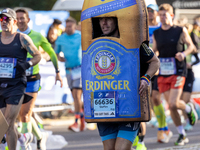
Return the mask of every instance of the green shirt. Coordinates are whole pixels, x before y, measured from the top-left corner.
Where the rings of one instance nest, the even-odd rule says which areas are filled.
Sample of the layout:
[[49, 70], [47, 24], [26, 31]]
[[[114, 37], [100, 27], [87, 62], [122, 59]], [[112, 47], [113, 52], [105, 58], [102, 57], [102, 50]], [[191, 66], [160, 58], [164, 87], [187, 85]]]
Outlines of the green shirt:
[[[31, 31], [28, 35], [32, 40], [34, 44], [37, 48], [38, 50], [40, 45], [46, 53], [47, 52], [50, 57], [55, 69], [58, 70], [58, 62], [57, 57], [55, 53], [53, 47], [52, 49], [51, 45], [43, 35], [42, 37], [42, 34], [38, 32], [36, 32], [32, 30]], [[33, 67], [33, 75], [36, 74], [40, 73], [39, 72], [39, 64], [38, 64], [34, 66]], [[32, 58], [32, 57], [28, 52], [27, 57], [28, 58]]]

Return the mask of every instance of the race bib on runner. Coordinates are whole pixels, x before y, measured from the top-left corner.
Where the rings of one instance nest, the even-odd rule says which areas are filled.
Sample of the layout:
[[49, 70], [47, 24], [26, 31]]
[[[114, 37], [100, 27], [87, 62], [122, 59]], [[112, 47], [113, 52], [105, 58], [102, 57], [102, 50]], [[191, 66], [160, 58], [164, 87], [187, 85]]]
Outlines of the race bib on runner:
[[16, 70], [15, 65], [16, 67], [17, 60], [16, 58], [0, 57], [0, 78], [15, 78]]
[[75, 80], [81, 78], [81, 66], [76, 68], [75, 68], [71, 70], [71, 75], [73, 80]]
[[[31, 76], [33, 73], [33, 67], [34, 66], [30, 67], [27, 69], [26, 70], [26, 76]], [[31, 58], [27, 58], [27, 61], [31, 60]]]
[[176, 74], [176, 69], [177, 71], [176, 66], [175, 58], [171, 57], [169, 58], [160, 58], [160, 67], [159, 74], [162, 75], [171, 75]]
[[94, 114], [94, 118], [105, 117], [116, 117], [116, 100], [115, 93], [114, 91], [110, 91], [108, 92], [94, 92], [94, 99], [93, 104]]

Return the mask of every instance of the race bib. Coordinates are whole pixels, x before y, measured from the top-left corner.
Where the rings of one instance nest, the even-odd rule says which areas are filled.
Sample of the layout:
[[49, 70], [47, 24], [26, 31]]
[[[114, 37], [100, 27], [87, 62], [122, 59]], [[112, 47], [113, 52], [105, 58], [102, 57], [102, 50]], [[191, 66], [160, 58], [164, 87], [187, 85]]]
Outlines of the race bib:
[[115, 93], [114, 91], [111, 91], [107, 92], [94, 92], [93, 109], [94, 118], [98, 118], [103, 117], [107, 118], [112, 117], [116, 117], [116, 98]]
[[0, 57], [0, 78], [15, 78], [16, 70], [15, 65], [16, 67], [17, 59], [15, 58], [10, 58], [4, 57]]
[[81, 67], [81, 66], [74, 69], [71, 70], [71, 75], [73, 80], [75, 80], [81, 78]]
[[[31, 76], [33, 73], [33, 67], [34, 66], [30, 67], [27, 69], [26, 70], [26, 76]], [[27, 58], [27, 61], [31, 60], [31, 58]]]
[[171, 75], [176, 74], [176, 69], [177, 71], [176, 66], [175, 58], [171, 57], [169, 58], [160, 58], [160, 69], [159, 74], [162, 75]]

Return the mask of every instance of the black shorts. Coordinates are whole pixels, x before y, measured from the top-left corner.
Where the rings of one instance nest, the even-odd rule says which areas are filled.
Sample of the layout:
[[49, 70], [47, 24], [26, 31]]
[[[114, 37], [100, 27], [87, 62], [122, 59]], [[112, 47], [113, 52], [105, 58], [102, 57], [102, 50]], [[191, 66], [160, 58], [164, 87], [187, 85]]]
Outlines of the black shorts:
[[151, 80], [152, 84], [152, 90], [154, 90], [159, 91], [157, 81], [158, 76], [154, 76]]
[[194, 73], [193, 73], [192, 69], [188, 69], [187, 71], [187, 75], [183, 90], [183, 92], [190, 92], [191, 94], [193, 87], [193, 83], [195, 79], [194, 77]]
[[0, 108], [6, 107], [7, 104], [18, 105], [22, 96], [24, 95], [26, 86], [24, 83], [20, 82], [19, 82], [15, 85], [11, 85], [5, 88], [0, 87]]

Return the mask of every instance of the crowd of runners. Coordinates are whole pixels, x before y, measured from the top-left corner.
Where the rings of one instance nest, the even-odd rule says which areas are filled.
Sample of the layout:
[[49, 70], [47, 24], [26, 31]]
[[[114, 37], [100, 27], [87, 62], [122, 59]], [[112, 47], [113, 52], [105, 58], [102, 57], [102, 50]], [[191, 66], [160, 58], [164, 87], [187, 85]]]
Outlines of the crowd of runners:
[[[86, 131], [86, 124], [84, 118], [83, 103], [81, 99], [82, 92], [81, 69], [81, 58], [82, 53], [81, 44], [81, 32], [77, 30], [75, 19], [70, 17], [66, 20], [66, 27], [62, 34], [56, 35], [53, 44], [54, 49], [47, 39], [39, 33], [32, 30], [27, 26], [30, 20], [28, 12], [24, 9], [12, 10], [14, 9], [6, 8], [1, 11], [0, 18], [1, 25], [0, 42], [0, 107], [9, 125], [8, 129], [5, 136], [6, 140], [2, 140], [10, 150], [16, 149], [18, 139], [22, 150], [31, 150], [30, 142], [33, 140], [34, 135], [37, 139], [37, 150], [46, 150], [46, 143], [48, 134], [40, 130], [34, 118], [33, 111], [39, 90], [41, 89], [40, 85], [39, 62], [41, 60], [40, 47], [49, 55], [55, 69], [55, 82], [60, 81], [61, 88], [63, 84], [58, 64], [58, 60], [65, 63], [66, 78], [74, 100], [75, 113], [75, 122], [68, 128], [75, 132]], [[168, 127], [166, 120], [165, 109], [160, 96], [163, 95], [169, 108], [171, 117], [177, 129], [179, 135], [178, 139], [173, 143], [176, 145], [184, 145], [189, 142], [186, 132], [192, 129], [198, 119], [197, 111], [194, 103], [190, 101], [194, 79], [194, 74], [191, 67], [199, 63], [198, 53], [200, 48], [200, 17], [194, 18], [193, 26], [185, 22], [174, 20], [174, 15], [172, 6], [168, 4], [163, 4], [158, 7], [156, 4], [147, 5], [149, 25], [149, 47], [143, 43], [140, 48], [141, 68], [141, 78], [139, 91], [141, 95], [150, 83], [151, 85], [151, 98], [153, 106], [153, 112], [157, 119], [158, 123], [157, 142], [162, 143], [168, 143], [173, 134]], [[100, 123], [97, 124], [98, 128], [105, 150], [112, 149], [128, 150], [135, 146], [137, 150], [145, 150], [147, 149], [144, 143], [146, 131], [146, 122], [129, 123], [130, 124], [133, 130], [130, 131], [126, 123], [114, 123], [110, 124]], [[106, 36], [119, 37], [119, 32], [116, 25], [117, 21], [112, 17], [104, 17], [99, 19], [99, 24], [103, 33], [101, 37]], [[186, 126], [182, 125], [179, 110], [181, 110], [187, 121]], [[17, 117], [22, 124], [21, 128], [17, 128], [15, 124]], [[147, 64], [149, 68], [146, 70], [143, 69]], [[64, 56], [59, 55], [62, 51]], [[196, 59], [192, 62], [192, 57]]]

